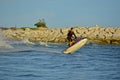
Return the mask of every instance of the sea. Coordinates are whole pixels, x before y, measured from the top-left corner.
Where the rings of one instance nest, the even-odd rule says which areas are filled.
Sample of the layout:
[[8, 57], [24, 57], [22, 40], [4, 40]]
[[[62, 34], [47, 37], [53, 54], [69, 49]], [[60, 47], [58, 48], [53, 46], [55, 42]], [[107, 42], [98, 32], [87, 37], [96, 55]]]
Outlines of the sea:
[[67, 43], [57, 43], [37, 42], [33, 43], [26, 40], [20, 41], [16, 41], [10, 40], [12, 41], [5, 40], [1, 40], [0, 43], [0, 80], [120, 80], [120, 45], [106, 45], [100, 44], [88, 43], [80, 49], [75, 52], [72, 54], [64, 54], [63, 51], [69, 47], [65, 44]]

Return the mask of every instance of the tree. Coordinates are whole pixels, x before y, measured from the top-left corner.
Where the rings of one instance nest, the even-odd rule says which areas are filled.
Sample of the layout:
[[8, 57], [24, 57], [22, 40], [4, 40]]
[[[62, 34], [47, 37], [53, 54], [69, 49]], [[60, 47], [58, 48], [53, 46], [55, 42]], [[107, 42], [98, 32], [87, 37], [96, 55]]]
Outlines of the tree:
[[40, 20], [38, 21], [40, 22], [35, 23], [34, 26], [37, 26], [38, 29], [40, 27], [47, 28], [46, 24], [44, 19]]

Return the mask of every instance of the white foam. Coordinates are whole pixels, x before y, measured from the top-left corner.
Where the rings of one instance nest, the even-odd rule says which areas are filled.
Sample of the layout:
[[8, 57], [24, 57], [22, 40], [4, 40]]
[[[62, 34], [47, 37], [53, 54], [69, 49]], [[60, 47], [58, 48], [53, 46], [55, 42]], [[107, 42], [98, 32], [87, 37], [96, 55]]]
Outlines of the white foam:
[[39, 42], [40, 45], [44, 46], [48, 46], [47, 42]]
[[26, 38], [22, 40], [23, 43], [28, 44], [34, 45], [35, 43], [32, 42], [27, 39], [29, 38]]
[[4, 38], [2, 34], [2, 31], [0, 29], [0, 48], [13, 48], [10, 44], [6, 43], [6, 40]]
[[0, 48], [14, 48], [12, 46], [8, 44], [3, 41], [0, 41]]

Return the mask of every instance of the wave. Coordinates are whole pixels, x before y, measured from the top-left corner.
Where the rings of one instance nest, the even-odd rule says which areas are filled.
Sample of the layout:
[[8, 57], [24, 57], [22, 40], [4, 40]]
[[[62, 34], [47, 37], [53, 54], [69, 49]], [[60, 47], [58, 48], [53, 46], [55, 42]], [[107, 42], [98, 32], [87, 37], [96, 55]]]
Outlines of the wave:
[[22, 40], [23, 43], [28, 44], [34, 45], [35, 43], [32, 42], [27, 39], [29, 38], [26, 38]]
[[0, 41], [0, 48], [14, 48], [12, 46], [8, 44], [3, 41]]
[[0, 49], [0, 53], [15, 53], [28, 52], [32, 52], [34, 50], [26, 49]]
[[18, 77], [42, 77], [40, 75], [36, 74], [23, 74], [21, 75], [16, 76]]
[[50, 45], [46, 46], [37, 44], [30, 46], [32, 45], [28, 45], [21, 43], [15, 43], [17, 44], [13, 44], [11, 45], [15, 48], [6, 48], [2, 47], [2, 49], [0, 46], [0, 53], [17, 53], [30, 52], [39, 52], [52, 53], [61, 53], [62, 52], [61, 49], [57, 49], [59, 48], [54, 46], [56, 45]]
[[58, 53], [59, 54], [63, 52], [64, 51], [59, 50], [58, 52], [58, 50], [48, 49], [43, 49], [39, 50], [34, 50], [38, 52], [42, 52], [53, 53]]
[[2, 31], [0, 29], [0, 48], [13, 48], [10, 44], [9, 45], [2, 34]]
[[9, 41], [5, 43], [6, 42], [0, 41], [0, 53], [16, 53], [31, 52], [38, 52], [41, 53], [39, 52], [52, 53], [62, 53], [63, 51], [62, 52], [63, 44], [62, 45], [57, 43], [42, 42], [30, 42], [27, 38], [21, 41]]
[[50, 49], [42, 48], [37, 49], [33, 48], [35, 49], [0, 49], [0, 53], [18, 53], [31, 52], [38, 52], [43, 53], [41, 52], [48, 53], [62, 53], [64, 51], [52, 49], [48, 48]]
[[44, 46], [48, 46], [48, 43], [46, 42], [39, 42], [40, 45]]

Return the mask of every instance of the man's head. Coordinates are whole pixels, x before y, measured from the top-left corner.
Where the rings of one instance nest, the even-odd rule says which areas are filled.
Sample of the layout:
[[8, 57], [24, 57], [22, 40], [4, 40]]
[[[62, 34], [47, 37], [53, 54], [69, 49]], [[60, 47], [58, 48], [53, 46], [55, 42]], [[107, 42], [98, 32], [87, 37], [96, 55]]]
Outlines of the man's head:
[[73, 27], [71, 27], [71, 30], [73, 30]]

